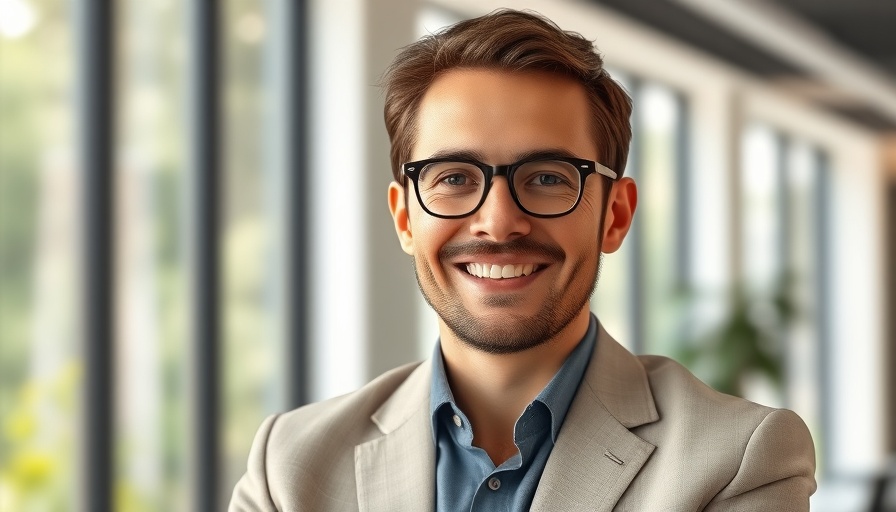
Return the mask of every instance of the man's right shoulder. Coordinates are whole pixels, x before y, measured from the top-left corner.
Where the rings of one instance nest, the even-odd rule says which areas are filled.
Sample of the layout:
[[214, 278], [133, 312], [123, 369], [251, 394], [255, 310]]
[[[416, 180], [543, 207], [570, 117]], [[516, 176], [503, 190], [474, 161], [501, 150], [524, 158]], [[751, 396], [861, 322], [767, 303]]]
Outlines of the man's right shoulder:
[[[357, 508], [354, 453], [356, 446], [383, 435], [373, 416], [401, 399], [402, 395], [390, 402], [390, 398], [402, 389], [415, 388], [417, 396], [426, 396], [428, 389], [418, 389], [429, 384], [425, 372], [427, 362], [401, 366], [382, 375], [356, 391], [324, 401], [307, 405], [288, 412], [270, 416], [263, 421], [257, 432], [249, 454], [246, 473], [236, 485], [230, 506], [231, 511], [260, 510], [353, 510]], [[413, 382], [407, 380], [416, 370], [420, 372]]]
[[381, 375], [361, 388], [350, 393], [300, 407], [290, 411], [276, 415], [271, 426], [269, 442], [275, 446], [291, 445], [297, 442], [308, 442], [319, 436], [325, 436], [331, 442], [335, 439], [341, 439], [353, 446], [367, 440], [372, 436], [376, 436], [380, 433], [370, 418], [394, 393], [423, 362], [414, 362], [393, 369]]

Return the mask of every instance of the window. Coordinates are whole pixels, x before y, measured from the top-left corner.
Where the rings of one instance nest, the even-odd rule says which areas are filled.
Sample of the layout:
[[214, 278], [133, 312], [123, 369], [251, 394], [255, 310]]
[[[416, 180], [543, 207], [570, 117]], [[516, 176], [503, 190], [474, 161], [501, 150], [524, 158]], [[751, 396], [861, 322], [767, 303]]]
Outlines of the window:
[[826, 175], [824, 152], [810, 143], [787, 135], [765, 124], [751, 123], [745, 129], [742, 142], [741, 202], [744, 291], [753, 301], [752, 315], [757, 324], [773, 331], [771, 339], [777, 346], [771, 347], [781, 358], [784, 380], [778, 386], [766, 379], [752, 379], [747, 386], [748, 396], [763, 403], [791, 408], [797, 411], [815, 433], [817, 443], [823, 427], [821, 407], [825, 385], [820, 375], [828, 328], [823, 312], [826, 307], [825, 256], [822, 233], [826, 231], [825, 221], [826, 201], [824, 194]]
[[682, 334], [683, 317], [682, 300], [688, 281], [686, 262], [688, 243], [685, 185], [687, 176], [684, 142], [686, 138], [685, 103], [681, 95], [659, 83], [635, 79], [620, 71], [611, 70], [611, 74], [632, 96], [634, 107], [632, 123], [633, 139], [625, 175], [634, 178], [638, 185], [639, 201], [634, 223], [626, 241], [618, 253], [605, 255], [603, 267], [592, 306], [609, 332], [630, 349], [639, 352], [674, 354]]
[[[301, 207], [287, 208], [287, 193], [304, 170], [301, 133], [304, 90], [299, 82], [303, 39], [289, 35], [304, 32], [302, 13], [294, 3], [229, 0], [218, 11], [191, 11], [190, 3], [125, 1], [114, 4], [49, 0], [0, 0], [0, 367], [0, 508], [15, 510], [73, 510], [86, 500], [89, 508], [124, 510], [220, 510], [244, 468], [250, 442], [262, 416], [297, 404], [302, 368], [290, 368], [303, 316], [292, 282], [304, 271], [299, 257], [289, 252], [303, 221]], [[110, 184], [108, 211], [114, 229], [107, 244], [84, 243], [85, 233], [97, 233], [99, 224], [83, 198]], [[220, 271], [205, 281], [220, 289], [220, 298], [196, 289], [196, 254], [199, 248]], [[79, 422], [90, 420], [84, 397], [106, 410], [112, 436], [100, 438]], [[87, 317], [114, 328], [100, 351], [82, 332]], [[114, 282], [113, 305], [84, 299], [88, 291]], [[196, 168], [205, 165], [221, 189], [196, 187]], [[85, 248], [103, 256], [111, 265], [86, 272]], [[195, 209], [199, 195], [221, 206], [204, 217]], [[210, 433], [211, 452], [195, 452], [197, 432]], [[221, 333], [208, 344], [197, 343], [197, 332]], [[199, 396], [197, 380], [205, 381], [209, 408]], [[94, 167], [107, 167], [108, 174], [92, 182]], [[95, 382], [108, 382], [99, 393], [84, 391]], [[289, 316], [298, 320], [287, 324], [286, 304], [299, 305]], [[114, 76], [101, 71], [109, 55]], [[90, 47], [107, 34], [114, 43]], [[200, 319], [198, 303], [214, 314]], [[102, 89], [111, 91], [104, 99], [91, 96]], [[90, 151], [109, 152], [108, 163]], [[220, 54], [225, 72], [214, 72]], [[107, 126], [114, 131], [107, 140], [100, 140]], [[196, 72], [209, 62], [213, 73]], [[303, 196], [290, 193], [302, 205]]]
[[76, 495], [78, 424], [84, 368], [81, 348], [79, 304], [82, 290], [79, 275], [81, 243], [79, 232], [81, 210], [75, 124], [76, 112], [71, 100], [75, 93], [74, 35], [69, 22], [73, 14], [69, 2], [46, 0], [42, 1], [0, 0], [0, 197], [0, 417], [2, 421], [0, 440], [0, 507], [11, 510], [64, 508]]

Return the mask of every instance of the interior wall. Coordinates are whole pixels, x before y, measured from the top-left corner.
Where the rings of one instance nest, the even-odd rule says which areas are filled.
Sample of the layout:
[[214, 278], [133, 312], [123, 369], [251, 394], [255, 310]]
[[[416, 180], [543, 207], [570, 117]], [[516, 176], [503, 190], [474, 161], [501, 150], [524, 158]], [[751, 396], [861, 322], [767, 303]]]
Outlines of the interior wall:
[[382, 120], [383, 96], [378, 82], [399, 49], [414, 39], [419, 0], [317, 0], [310, 2], [310, 161], [317, 181], [308, 186], [324, 192], [311, 197], [310, 247], [311, 347], [310, 399], [317, 401], [355, 390], [383, 371], [416, 358], [416, 317], [413, 313], [415, 287], [407, 256], [400, 249], [387, 207], [386, 193], [391, 177], [388, 142]]

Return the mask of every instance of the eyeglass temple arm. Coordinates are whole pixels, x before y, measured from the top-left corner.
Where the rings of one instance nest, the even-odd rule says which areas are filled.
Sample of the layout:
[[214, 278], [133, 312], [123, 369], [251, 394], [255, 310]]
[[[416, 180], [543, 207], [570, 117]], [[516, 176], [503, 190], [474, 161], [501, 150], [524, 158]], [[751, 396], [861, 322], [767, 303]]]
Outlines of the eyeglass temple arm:
[[598, 162], [595, 162], [596, 171], [600, 174], [614, 180], [618, 179], [618, 174], [614, 171], [603, 165]]

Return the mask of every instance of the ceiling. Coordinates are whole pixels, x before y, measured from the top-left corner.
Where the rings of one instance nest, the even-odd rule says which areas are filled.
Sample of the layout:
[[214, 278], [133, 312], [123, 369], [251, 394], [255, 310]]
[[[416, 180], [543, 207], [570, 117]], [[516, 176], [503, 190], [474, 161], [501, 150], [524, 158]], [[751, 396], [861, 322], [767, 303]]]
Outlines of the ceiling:
[[892, 0], [775, 0], [775, 3], [796, 13], [854, 52], [861, 55], [880, 66], [880, 68], [896, 79], [896, 1]]
[[[714, 56], [811, 99], [826, 108], [874, 130], [885, 132], [896, 132], [896, 117], [885, 114], [871, 102], [846, 94], [797, 59], [788, 58], [767, 44], [760, 44], [699, 11], [685, 6], [685, 2], [666, 0], [591, 0], [665, 33]], [[808, 27], [825, 39], [868, 64], [887, 85], [896, 83], [896, 0], [764, 0], [764, 4]], [[739, 0], [744, 4], [759, 3], [752, 0]]]

